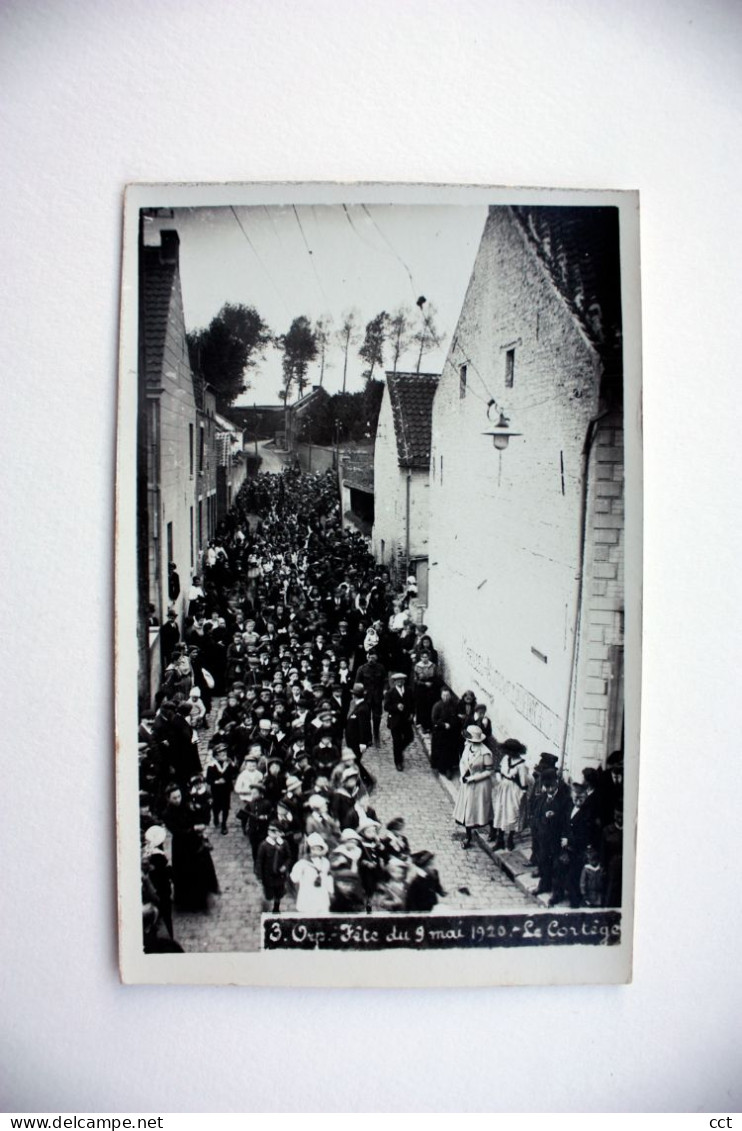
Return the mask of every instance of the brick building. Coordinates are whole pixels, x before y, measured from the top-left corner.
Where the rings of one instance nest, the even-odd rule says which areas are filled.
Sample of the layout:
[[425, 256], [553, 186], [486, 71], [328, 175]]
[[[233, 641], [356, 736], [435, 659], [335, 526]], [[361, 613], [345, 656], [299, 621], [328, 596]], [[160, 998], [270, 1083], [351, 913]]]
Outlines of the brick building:
[[[181, 626], [191, 575], [197, 566], [198, 554], [216, 523], [216, 431], [214, 393], [206, 386], [195, 384], [188, 357], [179, 267], [179, 237], [175, 230], [163, 230], [148, 237], [156, 243], [141, 244], [140, 272], [137, 508], [138, 512], [139, 652], [139, 696], [141, 705], [148, 708], [160, 679], [159, 629], [171, 605], [176, 608]], [[168, 563], [176, 563], [181, 589], [177, 597], [169, 595]], [[149, 626], [148, 608], [151, 604], [157, 625]]]
[[[623, 744], [623, 457], [620, 301], [617, 210], [608, 208], [491, 208], [464, 302], [434, 402], [430, 470], [430, 589], [427, 621], [445, 663], [447, 678], [459, 693], [469, 686], [489, 705], [497, 738], [517, 737], [527, 745], [532, 763], [542, 750], [559, 754], [568, 773], [576, 774]], [[505, 450], [496, 449], [490, 434], [504, 409], [515, 433]]]
[[389, 568], [393, 576], [399, 576], [407, 566], [416, 574], [421, 605], [426, 603], [428, 566], [429, 492], [432, 411], [439, 375], [430, 373], [388, 372], [379, 415], [374, 450], [374, 493], [375, 501], [372, 546], [376, 560]]

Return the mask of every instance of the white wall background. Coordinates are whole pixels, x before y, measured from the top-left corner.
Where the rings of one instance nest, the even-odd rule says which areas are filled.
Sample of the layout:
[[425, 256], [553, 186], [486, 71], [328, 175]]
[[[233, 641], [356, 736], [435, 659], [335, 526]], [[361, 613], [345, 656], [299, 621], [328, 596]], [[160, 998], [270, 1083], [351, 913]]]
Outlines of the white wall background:
[[[4, 533], [1, 571], [4, 713], [0, 837], [3, 889], [0, 1054], [4, 1077], [0, 1105], [9, 1111], [730, 1111], [742, 1105], [737, 717], [739, 696], [739, 396], [740, 98], [742, 9], [732, 0], [570, 0], [376, 0], [372, 2], [222, 0], [7, 0], [0, 12], [2, 95], [2, 414]], [[495, 183], [641, 189], [646, 450], [645, 685], [634, 985], [623, 989], [593, 988], [407, 992], [122, 988], [116, 970], [112, 757], [112, 575], [115, 396], [122, 186], [128, 181], [286, 179], [306, 178]], [[334, 1033], [342, 1034], [342, 1056], [327, 1057]]]

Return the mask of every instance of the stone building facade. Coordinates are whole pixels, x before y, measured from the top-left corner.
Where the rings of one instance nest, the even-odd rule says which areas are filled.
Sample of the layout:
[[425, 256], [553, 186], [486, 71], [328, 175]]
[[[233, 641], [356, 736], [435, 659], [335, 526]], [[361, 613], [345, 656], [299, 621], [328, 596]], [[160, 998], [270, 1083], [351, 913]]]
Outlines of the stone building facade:
[[374, 451], [374, 518], [372, 548], [376, 560], [389, 568], [393, 576], [399, 577], [408, 564], [417, 577], [420, 600], [424, 604], [427, 591], [429, 520], [430, 441], [433, 403], [439, 378], [436, 373], [388, 373], [378, 420]]
[[[197, 567], [199, 550], [208, 536], [209, 514], [216, 524], [216, 466], [214, 394], [206, 387], [196, 388], [188, 357], [179, 267], [179, 237], [175, 230], [164, 230], [149, 237], [157, 242], [142, 243], [140, 250], [140, 327], [138, 404], [138, 467], [137, 474], [139, 618], [139, 696], [142, 707], [148, 707], [161, 676], [159, 630], [171, 606], [175, 608], [182, 627], [191, 575]], [[170, 595], [169, 564], [175, 562], [180, 584], [179, 595]]]
[[[446, 666], [445, 675], [459, 694], [468, 686], [489, 705], [497, 739], [516, 736], [527, 745], [532, 763], [542, 750], [558, 754], [568, 774], [600, 761], [621, 743], [623, 648], [623, 482], [619, 282], [617, 217], [613, 209], [495, 208], [490, 210], [465, 300], [434, 401], [430, 470], [430, 596], [426, 620]], [[503, 410], [514, 432], [506, 450], [497, 450], [490, 435]]]

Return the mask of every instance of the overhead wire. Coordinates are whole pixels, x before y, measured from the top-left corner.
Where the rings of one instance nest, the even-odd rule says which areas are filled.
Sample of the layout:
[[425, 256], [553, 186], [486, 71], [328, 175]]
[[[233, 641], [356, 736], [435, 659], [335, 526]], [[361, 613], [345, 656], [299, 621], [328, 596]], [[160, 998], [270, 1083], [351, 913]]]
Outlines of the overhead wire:
[[315, 264], [312, 250], [309, 245], [306, 235], [299, 216], [296, 206], [292, 204], [293, 212], [308, 254], [314, 275], [322, 295], [324, 301], [327, 305], [328, 299], [320, 278]]
[[414, 297], [419, 292], [415, 286], [413, 275], [405, 261], [399, 254], [380, 227], [366, 205], [362, 203], [361, 207], [382, 238], [389, 248], [392, 254], [402, 266], [408, 275], [412, 292]]
[[242, 223], [234, 207], [230, 205], [230, 209], [244, 237], [251, 249], [260, 266], [271, 283], [288, 316], [290, 316], [290, 312], [282, 293], [262, 259]]

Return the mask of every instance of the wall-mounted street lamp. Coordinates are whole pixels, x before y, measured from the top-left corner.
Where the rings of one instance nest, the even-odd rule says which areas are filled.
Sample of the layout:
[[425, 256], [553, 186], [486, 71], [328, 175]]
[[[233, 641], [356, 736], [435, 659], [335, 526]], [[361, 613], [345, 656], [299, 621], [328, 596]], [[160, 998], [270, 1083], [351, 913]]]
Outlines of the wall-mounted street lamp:
[[498, 421], [491, 430], [481, 433], [484, 435], [488, 435], [492, 437], [495, 449], [499, 451], [504, 451], [508, 446], [510, 437], [520, 437], [522, 434], [515, 431], [510, 428], [510, 422], [503, 411], [493, 399], [488, 402], [487, 413], [488, 419], [493, 420], [491, 415], [493, 408], [499, 415]]

